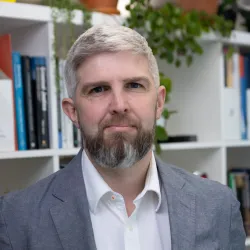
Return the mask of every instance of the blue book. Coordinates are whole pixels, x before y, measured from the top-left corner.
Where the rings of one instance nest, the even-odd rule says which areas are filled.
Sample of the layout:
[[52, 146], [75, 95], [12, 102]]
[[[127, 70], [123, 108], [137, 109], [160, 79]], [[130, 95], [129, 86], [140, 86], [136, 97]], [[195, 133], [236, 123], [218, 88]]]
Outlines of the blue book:
[[18, 150], [27, 150], [27, 146], [26, 127], [25, 114], [24, 99], [23, 88], [22, 75], [21, 56], [19, 52], [12, 52], [12, 58], [13, 74], [14, 84], [15, 102], [16, 122], [18, 148]]
[[247, 116], [247, 137], [249, 141], [250, 139], [250, 54], [247, 54], [246, 65], [246, 75], [247, 85], [246, 89], [247, 93], [246, 99], [247, 98], [246, 102], [247, 104], [246, 103], [247, 108], [246, 106]]
[[244, 93], [243, 92], [244, 97], [244, 101], [243, 102], [244, 108], [243, 112], [244, 116], [244, 122], [246, 130], [245, 135], [245, 139], [250, 139], [249, 137], [250, 135], [247, 133], [248, 129], [248, 124], [247, 119], [248, 121], [247, 112], [247, 108], [248, 110], [247, 103], [248, 105], [247, 94], [247, 90], [249, 85], [250, 73], [249, 71], [250, 67], [249, 68], [250, 63], [249, 59], [250, 59], [248, 55], [245, 55], [244, 58], [244, 64], [245, 80], [244, 78], [245, 82], [243, 85]]
[[247, 57], [243, 55], [240, 55], [240, 90], [241, 104], [240, 109], [241, 107], [241, 138], [242, 140], [246, 140], [248, 136], [247, 135], [247, 91], [246, 93], [247, 87], [247, 75], [246, 73]]

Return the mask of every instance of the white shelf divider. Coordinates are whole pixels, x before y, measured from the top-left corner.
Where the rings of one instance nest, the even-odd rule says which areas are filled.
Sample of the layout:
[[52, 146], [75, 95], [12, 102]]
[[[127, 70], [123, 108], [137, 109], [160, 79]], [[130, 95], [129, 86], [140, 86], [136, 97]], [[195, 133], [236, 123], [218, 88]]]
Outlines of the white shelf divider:
[[250, 247], [250, 237], [248, 237], [247, 236], [245, 245], [248, 247]]

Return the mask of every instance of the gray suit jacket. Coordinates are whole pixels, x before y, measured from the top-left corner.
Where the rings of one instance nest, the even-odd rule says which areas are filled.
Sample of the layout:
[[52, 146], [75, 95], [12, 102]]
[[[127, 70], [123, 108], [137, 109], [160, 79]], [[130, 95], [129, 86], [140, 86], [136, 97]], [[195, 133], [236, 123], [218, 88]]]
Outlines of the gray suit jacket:
[[[13, 192], [0, 198], [0, 250], [92, 250], [96, 249], [93, 230], [92, 228], [85, 188], [81, 167], [81, 150], [67, 167], [21, 191]], [[189, 174], [183, 170], [166, 164], [156, 158], [163, 195], [163, 202], [157, 216], [160, 218], [167, 200], [169, 212], [172, 250], [245, 250], [245, 233], [239, 209], [239, 204], [229, 188], [218, 183]]]

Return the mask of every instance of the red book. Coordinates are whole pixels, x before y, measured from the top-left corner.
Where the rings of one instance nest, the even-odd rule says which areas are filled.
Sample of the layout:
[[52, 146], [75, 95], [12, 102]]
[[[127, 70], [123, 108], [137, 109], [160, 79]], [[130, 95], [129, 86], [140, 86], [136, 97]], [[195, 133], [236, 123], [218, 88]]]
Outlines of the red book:
[[[0, 68], [8, 78], [9, 78], [13, 81], [12, 59], [12, 53], [11, 36], [10, 34], [7, 34], [0, 36]], [[18, 148], [17, 143], [17, 138], [16, 129], [12, 132], [14, 133], [15, 141], [15, 150], [19, 149]], [[14, 86], [12, 87], [13, 103], [13, 107], [15, 107], [15, 103], [14, 100], [15, 100], [14, 93]], [[14, 120], [16, 120], [15, 118], [15, 114], [14, 116]], [[15, 113], [15, 108], [14, 109], [14, 115]]]

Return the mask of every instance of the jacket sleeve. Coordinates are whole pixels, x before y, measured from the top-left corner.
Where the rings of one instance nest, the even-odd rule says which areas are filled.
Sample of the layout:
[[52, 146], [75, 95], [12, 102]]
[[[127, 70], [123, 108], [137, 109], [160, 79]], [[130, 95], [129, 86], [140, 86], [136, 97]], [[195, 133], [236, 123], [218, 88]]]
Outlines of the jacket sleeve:
[[240, 204], [233, 196], [233, 201], [231, 207], [231, 218], [230, 227], [229, 244], [230, 250], [244, 250], [246, 249], [245, 245], [246, 235], [245, 230], [243, 224], [242, 216], [240, 210]]
[[2, 211], [3, 209], [3, 197], [0, 197], [0, 249], [3, 250], [11, 250], [13, 249], [10, 242], [9, 236], [8, 236], [6, 224], [4, 219]]

